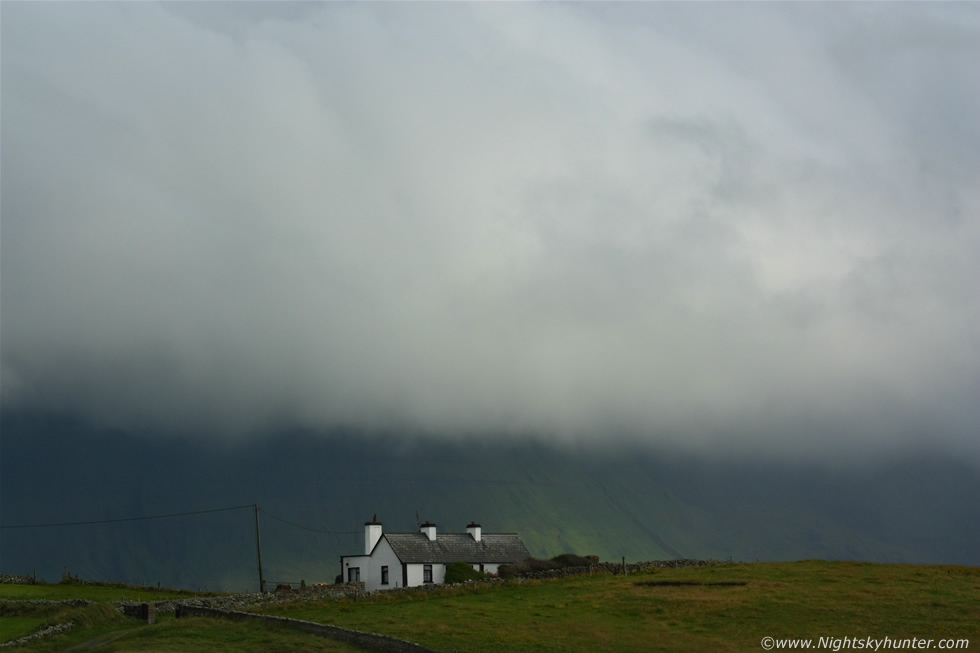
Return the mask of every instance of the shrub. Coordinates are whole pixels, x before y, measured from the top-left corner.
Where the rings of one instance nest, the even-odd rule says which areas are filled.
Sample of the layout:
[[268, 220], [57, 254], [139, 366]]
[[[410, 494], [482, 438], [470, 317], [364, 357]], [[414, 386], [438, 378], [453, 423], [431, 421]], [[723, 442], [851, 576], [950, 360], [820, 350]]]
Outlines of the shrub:
[[589, 566], [593, 556], [585, 557], [570, 553], [564, 553], [550, 559], [562, 568], [577, 567], [585, 567]]
[[475, 570], [468, 564], [464, 562], [454, 562], [447, 566], [445, 577], [445, 584], [452, 584], [464, 582], [472, 580], [480, 580], [489, 577], [485, 573]]
[[499, 569], [499, 574], [501, 578], [513, 578], [532, 573], [550, 570], [560, 568], [561, 565], [551, 560], [545, 560], [530, 558], [522, 562], [509, 565], [501, 565]]
[[499, 566], [499, 574], [501, 578], [513, 578], [530, 574], [557, 569], [576, 567], [587, 567], [591, 564], [598, 564], [598, 556], [580, 556], [570, 553], [564, 553], [547, 560], [531, 558], [519, 563]]

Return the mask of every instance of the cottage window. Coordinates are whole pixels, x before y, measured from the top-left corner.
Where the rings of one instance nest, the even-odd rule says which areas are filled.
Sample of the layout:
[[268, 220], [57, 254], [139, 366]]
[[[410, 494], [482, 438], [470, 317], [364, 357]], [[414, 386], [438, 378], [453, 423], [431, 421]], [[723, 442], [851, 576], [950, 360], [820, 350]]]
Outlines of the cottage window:
[[432, 564], [426, 564], [423, 568], [423, 583], [433, 583], [432, 570]]
[[348, 582], [359, 582], [360, 578], [359, 567], [349, 567], [348, 570]]
[[389, 570], [388, 566], [381, 566], [381, 585], [389, 585]]

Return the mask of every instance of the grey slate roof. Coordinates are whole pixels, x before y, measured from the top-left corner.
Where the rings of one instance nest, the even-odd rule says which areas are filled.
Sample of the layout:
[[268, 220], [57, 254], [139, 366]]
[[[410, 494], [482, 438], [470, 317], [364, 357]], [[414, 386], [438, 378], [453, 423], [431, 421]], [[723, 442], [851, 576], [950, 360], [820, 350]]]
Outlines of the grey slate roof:
[[387, 533], [382, 536], [387, 539], [397, 557], [404, 563], [449, 563], [460, 561], [471, 563], [510, 563], [524, 561], [531, 556], [518, 534], [482, 534], [481, 541], [477, 543], [469, 533], [438, 533], [436, 541], [430, 541], [424, 533]]

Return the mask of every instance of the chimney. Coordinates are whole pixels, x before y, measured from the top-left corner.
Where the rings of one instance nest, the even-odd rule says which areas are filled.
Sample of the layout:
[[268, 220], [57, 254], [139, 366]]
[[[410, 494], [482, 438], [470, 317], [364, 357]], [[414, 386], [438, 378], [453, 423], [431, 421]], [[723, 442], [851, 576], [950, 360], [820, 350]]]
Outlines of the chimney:
[[377, 521], [377, 515], [375, 514], [373, 518], [373, 521], [365, 523], [364, 537], [365, 537], [365, 555], [370, 555], [382, 535], [382, 523]]
[[427, 520], [420, 528], [420, 532], [426, 535], [429, 541], [436, 541], [436, 525], [431, 523]]
[[467, 533], [473, 537], [474, 541], [479, 542], [481, 541], [482, 529], [480, 525], [472, 521], [466, 528]]

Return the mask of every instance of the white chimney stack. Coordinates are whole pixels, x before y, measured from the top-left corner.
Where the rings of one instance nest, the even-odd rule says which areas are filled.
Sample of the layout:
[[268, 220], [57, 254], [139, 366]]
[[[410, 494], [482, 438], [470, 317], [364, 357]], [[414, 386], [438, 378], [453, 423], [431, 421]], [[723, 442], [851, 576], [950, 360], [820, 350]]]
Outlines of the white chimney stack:
[[420, 528], [420, 532], [426, 535], [429, 541], [436, 541], [436, 525], [431, 523], [427, 520]]
[[365, 523], [365, 529], [364, 533], [365, 539], [365, 555], [370, 555], [382, 535], [382, 523], [377, 521], [377, 515], [374, 515], [373, 521]]
[[466, 528], [467, 533], [471, 535], [476, 542], [480, 542], [481, 540], [482, 529], [480, 525], [472, 521]]

